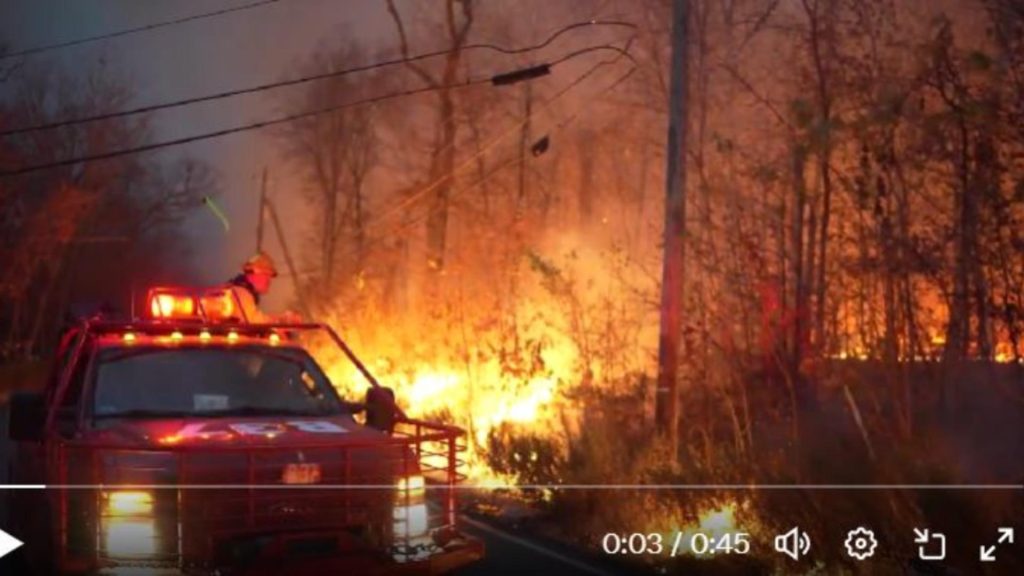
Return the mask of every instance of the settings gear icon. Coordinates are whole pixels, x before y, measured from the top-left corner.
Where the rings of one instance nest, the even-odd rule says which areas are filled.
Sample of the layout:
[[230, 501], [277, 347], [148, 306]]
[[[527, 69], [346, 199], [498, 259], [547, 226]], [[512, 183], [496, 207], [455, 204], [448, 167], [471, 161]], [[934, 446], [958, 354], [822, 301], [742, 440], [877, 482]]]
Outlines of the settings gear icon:
[[848, 532], [845, 542], [846, 551], [849, 556], [858, 560], [862, 561], [873, 556], [878, 544], [873, 531], [863, 527], [859, 527]]

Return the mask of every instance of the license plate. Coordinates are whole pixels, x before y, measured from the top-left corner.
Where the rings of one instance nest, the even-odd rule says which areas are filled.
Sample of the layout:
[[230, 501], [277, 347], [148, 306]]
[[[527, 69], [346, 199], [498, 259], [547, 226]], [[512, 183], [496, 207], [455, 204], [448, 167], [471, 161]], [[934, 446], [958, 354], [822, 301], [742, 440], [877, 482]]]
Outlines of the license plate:
[[284, 469], [282, 479], [284, 484], [315, 484], [320, 482], [321, 478], [321, 469], [319, 464], [301, 463], [287, 464]]

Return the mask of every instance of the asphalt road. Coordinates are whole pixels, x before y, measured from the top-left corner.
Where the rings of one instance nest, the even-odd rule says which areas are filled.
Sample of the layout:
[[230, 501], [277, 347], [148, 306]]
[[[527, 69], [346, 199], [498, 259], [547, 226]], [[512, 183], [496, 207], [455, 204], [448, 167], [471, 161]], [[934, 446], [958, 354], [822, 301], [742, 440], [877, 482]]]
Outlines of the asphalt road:
[[[526, 534], [514, 533], [471, 518], [462, 517], [461, 529], [469, 535], [482, 540], [486, 546], [485, 559], [456, 572], [453, 576], [527, 575], [590, 576], [631, 576], [639, 572], [613, 564], [600, 558], [554, 542], [541, 541]], [[645, 571], [640, 574], [650, 574]]]

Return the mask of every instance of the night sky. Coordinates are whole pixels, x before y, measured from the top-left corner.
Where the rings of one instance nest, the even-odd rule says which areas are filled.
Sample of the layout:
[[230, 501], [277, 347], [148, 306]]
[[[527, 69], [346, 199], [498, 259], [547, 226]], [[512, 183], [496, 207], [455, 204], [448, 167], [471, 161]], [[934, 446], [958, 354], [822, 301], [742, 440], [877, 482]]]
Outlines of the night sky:
[[[280, 0], [274, 3], [219, 16], [25, 57], [23, 66], [60, 65], [63, 71], [81, 69], [102, 60], [136, 90], [135, 105], [158, 103], [293, 78], [299, 67], [319, 49], [357, 44], [367, 63], [399, 56], [397, 35], [383, 0]], [[280, 159], [280, 146], [266, 129], [150, 152], [170, 161], [185, 154], [205, 161], [219, 173], [222, 195], [219, 202], [230, 219], [232, 230], [226, 234], [214, 215], [199, 208], [184, 230], [195, 243], [202, 283], [218, 283], [231, 276], [254, 249], [260, 175], [266, 165], [270, 173], [270, 196], [279, 209], [293, 252], [301, 251], [309, 215], [297, 181]], [[0, 0], [0, 44], [14, 51], [93, 36], [254, 3], [250, 0]], [[608, 0], [580, 3], [576, 0], [520, 0], [510, 9], [508, 4], [479, 3], [471, 41], [492, 41], [514, 46], [540, 41], [563, 24], [579, 20], [580, 9], [592, 17], [623, 17]], [[306, 87], [302, 85], [213, 102], [162, 111], [150, 116], [154, 140], [159, 141], [225, 128], [282, 115], [283, 104], [301, 95]], [[443, 14], [442, 3], [399, 0], [397, 4], [410, 37], [410, 52], [416, 54], [445, 48], [446, 37], [430, 32]], [[272, 310], [287, 306], [295, 296], [289, 277], [282, 278], [265, 303]], [[369, 195], [387, 196], [390, 187], [400, 186], [386, 168], [383, 183], [378, 182]], [[281, 262], [280, 248], [268, 229], [264, 246]], [[552, 82], [562, 85], [579, 70], [575, 62]], [[398, 66], [386, 69], [388, 74], [402, 74], [419, 83], [405, 68]], [[581, 42], [577, 35], [552, 48], [557, 51]], [[418, 101], [426, 112], [433, 103], [429, 96]], [[601, 31], [588, 31], [587, 40], [599, 40]], [[412, 107], [418, 104], [411, 98], [402, 100]], [[612, 29], [610, 39], [621, 31]]]
[[[137, 94], [136, 103], [155, 103], [284, 79], [297, 61], [337, 35], [356, 36], [371, 54], [392, 39], [393, 31], [383, 2], [372, 0], [287, 0], [249, 10], [26, 57], [24, 67], [55, 63], [68, 69], [84, 68], [86, 64], [104, 58], [116, 73], [130, 81]], [[235, 273], [234, 265], [244, 260], [255, 245], [254, 227], [260, 174], [265, 163], [271, 163], [272, 192], [287, 223], [295, 219], [300, 202], [289, 202], [285, 183], [273, 171], [273, 142], [265, 132], [255, 131], [156, 152], [169, 160], [185, 154], [204, 159], [219, 172], [223, 194], [221, 201], [233, 227], [229, 236], [210, 213], [198, 210], [185, 229], [200, 249], [196, 250], [205, 282], [216, 283]], [[12, 51], [86, 37], [245, 4], [253, 0], [227, 2], [207, 0], [0, 0], [0, 42]], [[287, 89], [158, 113], [152, 117], [155, 140], [163, 140], [240, 124], [279, 113], [279, 98], [287, 98]], [[267, 305], [278, 308], [293, 297], [288, 279], [276, 287]], [[269, 243], [270, 252], [280, 254], [274, 242]]]

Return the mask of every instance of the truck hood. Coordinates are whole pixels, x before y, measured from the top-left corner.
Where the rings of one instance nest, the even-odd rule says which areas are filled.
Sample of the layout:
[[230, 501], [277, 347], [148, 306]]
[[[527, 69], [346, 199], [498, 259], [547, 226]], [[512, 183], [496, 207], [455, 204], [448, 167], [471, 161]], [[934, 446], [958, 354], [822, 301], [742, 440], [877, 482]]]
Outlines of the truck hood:
[[[361, 425], [348, 415], [313, 417], [235, 417], [109, 420], [74, 444], [68, 455], [72, 483], [94, 483], [99, 476], [107, 484], [186, 483], [193, 484], [278, 484], [290, 467], [311, 465], [319, 469], [313, 483], [394, 484], [394, 477], [418, 473], [418, 461], [410, 445], [377, 430]], [[89, 468], [99, 464], [100, 471]]]
[[231, 446], [240, 447], [280, 447], [323, 446], [373, 443], [373, 440], [384, 440], [389, 437], [384, 433], [360, 424], [350, 415], [301, 417], [293, 416], [143, 419], [110, 420], [81, 438], [84, 444], [98, 444], [118, 448], [144, 449], [154, 447], [211, 448]]

